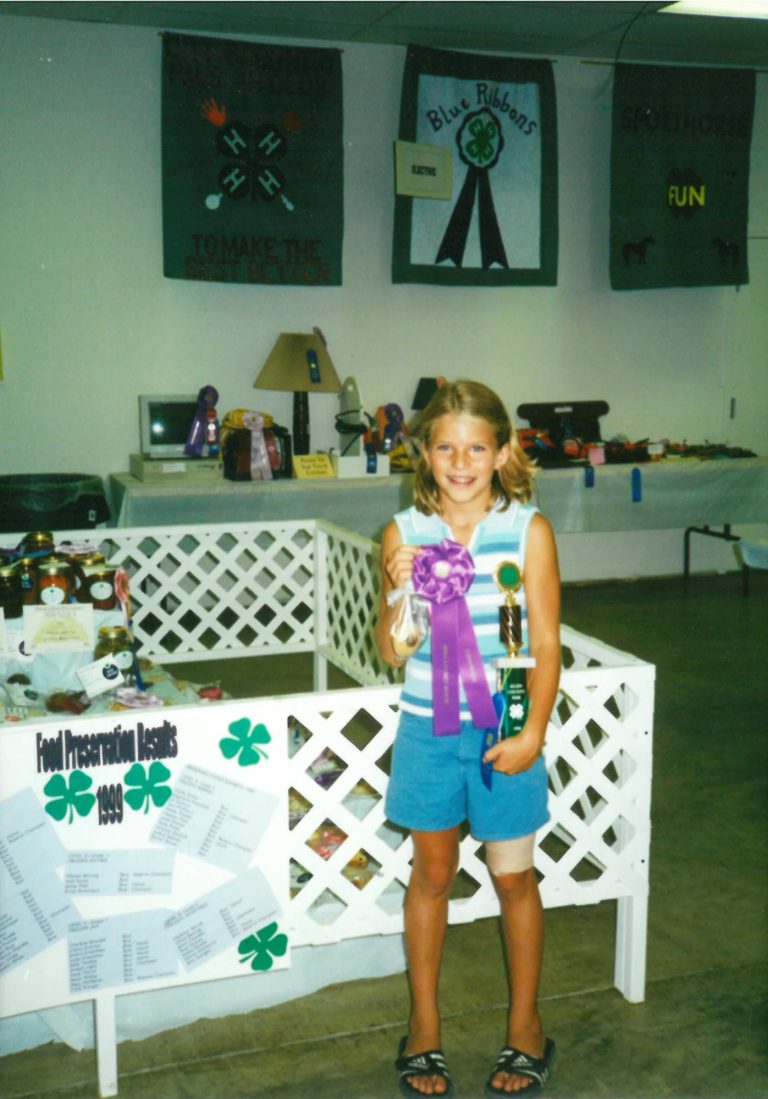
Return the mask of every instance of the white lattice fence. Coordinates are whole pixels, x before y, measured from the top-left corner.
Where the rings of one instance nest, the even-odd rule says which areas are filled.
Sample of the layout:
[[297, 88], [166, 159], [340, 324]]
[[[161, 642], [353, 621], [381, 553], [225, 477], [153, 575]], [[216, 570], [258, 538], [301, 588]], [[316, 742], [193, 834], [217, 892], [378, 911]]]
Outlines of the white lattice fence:
[[134, 532], [134, 539], [110, 559], [121, 559], [131, 578], [132, 601], [134, 605], [134, 631], [141, 648], [151, 656], [166, 662], [193, 657], [243, 655], [259, 651], [312, 651], [315, 646], [315, 583], [313, 523], [264, 523], [240, 527], [193, 527], [180, 534], [169, 528], [159, 531]]
[[[540, 833], [536, 861], [544, 904], [549, 907], [619, 899], [615, 983], [630, 1000], [643, 999], [648, 876], [654, 668], [565, 628], [566, 656], [571, 666], [563, 670], [560, 694], [547, 737], [551, 821]], [[296, 750], [291, 760], [291, 790], [294, 809], [290, 847], [294, 884], [291, 914], [297, 942], [318, 944], [377, 932], [398, 932], [402, 926], [402, 897], [409, 877], [410, 839], [386, 822], [382, 805], [387, 781], [387, 755], [396, 731], [399, 690], [390, 686], [295, 698], [288, 720]], [[450, 922], [465, 922], [498, 913], [498, 904], [482, 859], [482, 847], [469, 837], [462, 843], [460, 896], [450, 902]]]
[[368, 539], [322, 521], [317, 530], [317, 555], [318, 569], [325, 581], [319, 588], [318, 623], [319, 647], [332, 663], [346, 671], [355, 681], [365, 685], [395, 683], [400, 675], [380, 660], [372, 628], [378, 604], [380, 591], [379, 546]]

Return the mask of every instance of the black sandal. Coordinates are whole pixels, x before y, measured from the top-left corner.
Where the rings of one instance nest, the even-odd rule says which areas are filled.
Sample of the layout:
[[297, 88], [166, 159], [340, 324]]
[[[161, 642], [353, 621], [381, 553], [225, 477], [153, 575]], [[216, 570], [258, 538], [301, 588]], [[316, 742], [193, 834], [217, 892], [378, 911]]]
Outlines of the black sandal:
[[444, 1055], [440, 1049], [409, 1055], [404, 1053], [408, 1038], [404, 1036], [400, 1042], [395, 1067], [399, 1074], [399, 1085], [401, 1094], [409, 1099], [414, 1096], [421, 1096], [425, 1094], [410, 1085], [409, 1078], [417, 1076], [438, 1076], [446, 1081], [446, 1089], [441, 1092], [433, 1092], [432, 1097], [450, 1097], [453, 1091], [450, 1075]]
[[[554, 1041], [546, 1039], [543, 1056], [539, 1058], [525, 1053], [514, 1047], [505, 1047], [501, 1051], [486, 1083], [485, 1094], [490, 1099], [500, 1096], [513, 1096], [517, 1098], [539, 1094], [543, 1089], [555, 1062], [556, 1049]], [[533, 1082], [522, 1089], [512, 1092], [493, 1086], [493, 1078], [499, 1073], [522, 1076]]]

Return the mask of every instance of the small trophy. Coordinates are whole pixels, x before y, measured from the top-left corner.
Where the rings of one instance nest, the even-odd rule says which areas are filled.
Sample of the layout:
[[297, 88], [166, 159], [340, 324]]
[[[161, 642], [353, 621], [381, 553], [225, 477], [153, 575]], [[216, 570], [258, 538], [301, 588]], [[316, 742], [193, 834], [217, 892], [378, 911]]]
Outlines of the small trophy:
[[499, 739], [517, 735], [525, 725], [528, 711], [527, 670], [535, 666], [534, 658], [519, 655], [523, 643], [522, 632], [522, 607], [516, 602], [515, 594], [524, 583], [520, 567], [514, 562], [504, 561], [497, 568], [495, 578], [497, 585], [505, 594], [505, 602], [499, 609], [500, 640], [507, 650], [507, 657], [496, 660], [497, 676], [497, 690], [501, 694], [504, 704], [499, 725]]
[[503, 561], [498, 567], [495, 574], [496, 584], [505, 595], [505, 601], [499, 608], [499, 635], [508, 655], [494, 661], [497, 671], [497, 688], [493, 698], [499, 722], [495, 729], [486, 729], [481, 756], [481, 777], [487, 788], [491, 790], [493, 767], [484, 761], [484, 752], [501, 740], [521, 732], [527, 719], [528, 711], [527, 671], [535, 665], [535, 658], [519, 655], [523, 643], [522, 630], [522, 607], [516, 602], [515, 594], [523, 585], [522, 571], [514, 561]]

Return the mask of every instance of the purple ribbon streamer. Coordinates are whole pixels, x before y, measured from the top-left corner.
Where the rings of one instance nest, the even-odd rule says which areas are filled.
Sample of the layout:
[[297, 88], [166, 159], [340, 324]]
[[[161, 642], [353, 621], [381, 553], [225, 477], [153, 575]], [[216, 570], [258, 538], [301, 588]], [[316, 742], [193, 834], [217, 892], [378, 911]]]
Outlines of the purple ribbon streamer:
[[497, 725], [496, 712], [486, 678], [465, 596], [474, 578], [474, 565], [468, 550], [459, 543], [446, 539], [439, 544], [427, 546], [414, 558], [413, 581], [415, 591], [431, 602], [434, 735], [456, 735], [460, 730], [459, 682], [463, 685], [473, 723], [478, 729]]

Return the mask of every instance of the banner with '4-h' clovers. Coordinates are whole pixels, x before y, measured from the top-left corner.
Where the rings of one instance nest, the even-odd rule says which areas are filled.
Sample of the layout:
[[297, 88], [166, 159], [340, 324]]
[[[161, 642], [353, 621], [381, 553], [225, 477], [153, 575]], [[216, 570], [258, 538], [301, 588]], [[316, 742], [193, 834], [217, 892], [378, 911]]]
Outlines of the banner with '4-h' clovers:
[[340, 51], [332, 49], [290, 47], [166, 33], [163, 37], [162, 99], [162, 143], [164, 275], [174, 278], [234, 283], [301, 285], [340, 285], [342, 280], [341, 265], [343, 223], [342, 85]]
[[741, 285], [748, 282], [747, 246], [749, 165], [755, 90], [754, 71], [619, 64], [614, 75], [611, 162], [610, 278], [614, 290], [715, 285]]
[[399, 139], [423, 146], [439, 146], [451, 153], [452, 195], [446, 200], [398, 194], [396, 198], [393, 255], [393, 281], [464, 285], [555, 285], [557, 280], [557, 145], [555, 92], [551, 63], [409, 47], [403, 79]]

